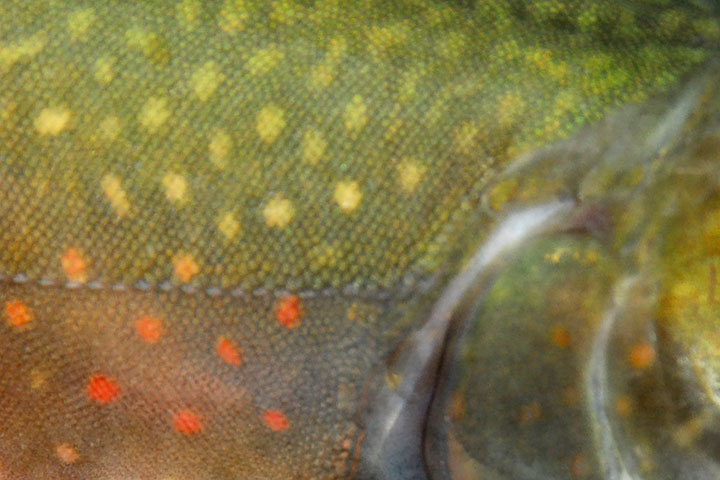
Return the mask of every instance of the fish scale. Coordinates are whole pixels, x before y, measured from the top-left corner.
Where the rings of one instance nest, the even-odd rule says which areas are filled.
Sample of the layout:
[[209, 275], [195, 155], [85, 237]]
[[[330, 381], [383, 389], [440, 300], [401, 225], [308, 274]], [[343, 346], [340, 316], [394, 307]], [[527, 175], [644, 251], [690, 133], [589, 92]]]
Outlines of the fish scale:
[[[713, 287], [714, 277], [693, 285], [694, 273], [714, 264], [713, 248], [675, 259], [673, 248], [692, 249], [678, 232], [690, 211], [711, 219], [707, 232], [698, 221], [687, 231], [707, 244], [713, 236], [715, 176], [704, 173], [717, 164], [715, 74], [720, 25], [713, 2], [505, 0], [487, 2], [424, 0], [389, 2], [195, 0], [159, 1], [9, 0], [0, 5], [0, 301], [4, 318], [0, 383], [0, 478], [139, 479], [329, 478], [612, 478], [619, 464], [638, 478], [674, 478], [657, 472], [715, 473], [698, 444], [714, 431], [712, 400], [693, 398], [691, 414], [669, 420], [656, 412], [675, 403], [647, 392], [664, 385], [662, 372], [694, 364], [671, 378], [694, 392], [713, 389], [716, 364], [711, 340], [692, 353], [699, 332], [712, 336], [713, 323], [693, 321], [693, 292]], [[673, 434], [654, 443], [645, 437], [653, 421]], [[605, 416], [598, 402], [608, 396], [621, 407]], [[642, 323], [650, 316], [660, 319], [654, 328]], [[605, 446], [622, 446], [618, 459]], [[687, 197], [695, 191], [711, 205]]]

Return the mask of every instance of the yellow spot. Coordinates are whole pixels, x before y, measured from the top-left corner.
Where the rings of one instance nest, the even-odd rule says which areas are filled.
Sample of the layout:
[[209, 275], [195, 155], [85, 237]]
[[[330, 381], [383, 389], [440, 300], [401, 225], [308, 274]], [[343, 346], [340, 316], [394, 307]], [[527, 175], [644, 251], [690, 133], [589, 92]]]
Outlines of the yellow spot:
[[175, 274], [182, 282], [186, 283], [190, 281], [200, 270], [199, 266], [193, 257], [188, 254], [181, 254], [176, 259], [173, 264]]
[[271, 46], [258, 50], [253, 56], [249, 58], [246, 67], [250, 74], [255, 76], [266, 74], [276, 67], [284, 58], [285, 54], [272, 44]]
[[167, 100], [164, 98], [150, 97], [144, 105], [139, 115], [140, 124], [150, 132], [155, 132], [163, 125], [170, 115], [167, 105]]
[[184, 176], [172, 172], [167, 174], [162, 178], [162, 183], [165, 189], [165, 194], [168, 200], [176, 204], [184, 204], [187, 200], [187, 182]]
[[241, 227], [239, 221], [235, 219], [234, 215], [230, 211], [221, 216], [218, 222], [218, 228], [220, 231], [226, 238], [231, 239], [236, 236], [239, 231]]
[[425, 174], [426, 170], [426, 166], [419, 165], [415, 160], [405, 159], [402, 163], [398, 165], [398, 178], [399, 184], [402, 190], [407, 193], [412, 193], [420, 182]]
[[310, 73], [310, 84], [315, 87], [326, 88], [333, 82], [337, 74], [337, 69], [335, 63], [331, 62], [332, 63], [321, 62], [313, 67]]
[[91, 8], [86, 8], [84, 9], [76, 10], [69, 15], [68, 20], [68, 28], [70, 35], [73, 40], [83, 40], [91, 26], [95, 22], [96, 18], [95, 11]]
[[190, 82], [195, 93], [201, 101], [205, 102], [210, 98], [221, 82], [225, 81], [225, 77], [215, 62], [209, 61], [197, 69], [192, 75]]
[[166, 64], [170, 61], [171, 57], [170, 47], [168, 41], [154, 33], [136, 27], [129, 29], [126, 33], [126, 39], [129, 47], [140, 50], [143, 54], [145, 58], [154, 64], [158, 65], [162, 65]]
[[187, 30], [193, 30], [202, 12], [202, 5], [199, 0], [181, 0], [176, 7], [176, 17], [179, 23], [184, 25]]
[[410, 27], [406, 22], [402, 22], [392, 25], [383, 27], [371, 26], [367, 33], [368, 45], [372, 51], [377, 53], [389, 51], [392, 47], [406, 43], [410, 32]]
[[285, 0], [281, 0], [272, 2], [272, 11], [270, 14], [270, 19], [277, 23], [285, 25], [292, 25], [297, 21], [302, 19], [303, 15], [302, 7], [294, 4], [296, 2]]
[[302, 159], [309, 164], [315, 164], [323, 158], [327, 147], [327, 143], [324, 138], [322, 133], [320, 131], [313, 129], [309, 129], [304, 133], [301, 146], [302, 152]]
[[344, 212], [349, 212], [357, 208], [362, 198], [362, 194], [358, 184], [356, 181], [344, 181], [337, 184], [334, 193], [334, 199], [336, 202]]
[[272, 144], [282, 131], [286, 124], [284, 117], [284, 111], [275, 105], [269, 105], [262, 108], [256, 117], [256, 129], [261, 139], [268, 144]]
[[0, 43], [0, 69], [8, 69], [18, 62], [28, 60], [40, 53], [47, 43], [47, 38], [45, 32], [40, 32], [22, 39], [15, 43], [10, 44]]
[[455, 137], [457, 148], [461, 153], [467, 153], [477, 144], [477, 137], [480, 132], [479, 128], [473, 123], [464, 122], [455, 133]]
[[130, 205], [128, 201], [120, 180], [116, 175], [108, 174], [101, 179], [101, 185], [106, 196], [117, 215], [122, 218], [128, 214], [130, 209]]
[[114, 116], [109, 116], [102, 120], [99, 126], [100, 135], [104, 139], [112, 141], [116, 139], [120, 133], [121, 127], [119, 118]]
[[285, 227], [292, 219], [294, 215], [294, 207], [290, 201], [280, 196], [276, 196], [267, 203], [263, 210], [263, 214], [267, 226], [281, 228]]
[[367, 122], [367, 106], [362, 96], [356, 94], [347, 105], [343, 114], [343, 119], [346, 129], [350, 131], [357, 131], [364, 127]]
[[44, 135], [57, 136], [68, 127], [71, 117], [71, 113], [66, 107], [50, 107], [42, 110], [39, 115], [34, 121], [34, 127], [39, 134]]
[[97, 82], [103, 84], [107, 84], [111, 82], [114, 78], [114, 74], [113, 70], [116, 63], [116, 59], [112, 57], [100, 57], [95, 61], [93, 69], [94, 73], [94, 77]]
[[245, 0], [226, 0], [223, 5], [219, 13], [218, 25], [221, 30], [229, 34], [234, 34], [244, 30], [250, 15], [248, 10], [245, 4]]
[[232, 140], [229, 134], [225, 130], [219, 129], [214, 131], [214, 132], [210, 138], [209, 149], [210, 160], [217, 168], [222, 169], [226, 167], [227, 163], [227, 159], [232, 149]]
[[569, 249], [565, 247], [557, 247], [554, 252], [543, 255], [546, 262], [555, 264], [559, 263], [562, 258], [565, 254], [569, 253]]

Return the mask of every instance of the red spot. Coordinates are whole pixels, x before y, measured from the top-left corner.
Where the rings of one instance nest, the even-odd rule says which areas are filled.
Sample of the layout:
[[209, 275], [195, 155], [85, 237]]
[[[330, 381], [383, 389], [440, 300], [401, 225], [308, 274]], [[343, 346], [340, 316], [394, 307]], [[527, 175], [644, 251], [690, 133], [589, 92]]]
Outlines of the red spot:
[[300, 319], [303, 314], [302, 303], [298, 296], [294, 295], [284, 297], [280, 300], [275, 311], [276, 318], [281, 324], [288, 328], [294, 328], [300, 326]]
[[221, 336], [218, 341], [217, 347], [217, 351], [219, 355], [227, 364], [235, 366], [240, 366], [243, 362], [242, 351], [235, 346], [231, 341]]
[[119, 393], [119, 385], [113, 380], [108, 378], [103, 375], [93, 375], [87, 385], [87, 393], [90, 398], [100, 403], [108, 403], [114, 401], [117, 397]]
[[138, 318], [135, 323], [135, 329], [140, 337], [147, 342], [153, 344], [157, 342], [163, 334], [164, 332], [161, 319], [156, 317], [146, 315]]
[[282, 412], [275, 410], [266, 410], [264, 414], [264, 421], [267, 426], [273, 431], [281, 431], [289, 429], [289, 423], [288, 421]]
[[67, 277], [70, 281], [83, 282], [86, 280], [86, 272], [87, 264], [78, 250], [74, 248], [69, 248], [61, 259], [61, 265]]
[[17, 327], [21, 327], [31, 321], [32, 317], [30, 309], [25, 304], [20, 301], [9, 301], [5, 303], [5, 310], [8, 322], [13, 326]]
[[190, 410], [182, 410], [174, 414], [173, 422], [173, 426], [178, 433], [187, 434], [193, 434], [202, 430], [203, 426], [198, 416]]

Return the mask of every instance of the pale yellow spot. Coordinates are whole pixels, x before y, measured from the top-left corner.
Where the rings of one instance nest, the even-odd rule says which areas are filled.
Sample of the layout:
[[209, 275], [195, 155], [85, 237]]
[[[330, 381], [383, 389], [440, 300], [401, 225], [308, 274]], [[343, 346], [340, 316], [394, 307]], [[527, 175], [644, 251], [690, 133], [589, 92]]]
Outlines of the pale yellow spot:
[[255, 76], [266, 74], [276, 67], [284, 58], [285, 56], [284, 52], [280, 51], [274, 44], [265, 48], [259, 50], [252, 56], [248, 60], [246, 67], [250, 74]]
[[415, 189], [422, 179], [426, 172], [426, 167], [418, 164], [416, 161], [410, 159], [406, 159], [398, 165], [398, 181], [402, 190], [407, 193], [412, 193]]
[[210, 98], [220, 84], [225, 80], [225, 76], [215, 62], [209, 61], [197, 69], [192, 75], [190, 82], [193, 90], [200, 100], [204, 102]]
[[272, 144], [282, 131], [286, 124], [284, 117], [284, 111], [275, 105], [268, 105], [260, 110], [256, 117], [256, 128], [260, 137], [265, 143]]
[[101, 179], [101, 186], [112, 207], [118, 216], [122, 218], [128, 214], [130, 209], [130, 205], [126, 197], [126, 193], [122, 187], [122, 182], [116, 175], [108, 174]]
[[139, 120], [141, 125], [152, 133], [157, 131], [167, 120], [170, 116], [166, 98], [150, 97], [144, 105], [139, 115]]
[[69, 15], [68, 20], [68, 28], [70, 35], [73, 40], [83, 40], [92, 25], [96, 20], [96, 14], [92, 8], [86, 8], [84, 9], [76, 10]]
[[76, 449], [73, 445], [66, 443], [62, 443], [56, 446], [56, 454], [58, 458], [62, 463], [69, 464], [75, 463], [80, 457]]
[[515, 125], [523, 119], [525, 115], [526, 105], [525, 101], [516, 93], [509, 93], [501, 98], [497, 106], [497, 117], [501, 125], [506, 128], [509, 128]]
[[186, 283], [190, 281], [192, 277], [199, 273], [200, 267], [192, 256], [188, 254], [181, 254], [174, 260], [173, 266], [175, 274], [182, 282]]
[[102, 84], [106, 84], [110, 83], [113, 79], [115, 75], [113, 71], [116, 63], [116, 59], [112, 57], [99, 57], [95, 62], [93, 67], [94, 77], [97, 82]]
[[46, 370], [34, 368], [30, 372], [30, 388], [34, 390], [39, 390], [43, 389], [47, 386], [47, 382], [51, 376], [50, 372]]
[[186, 203], [188, 186], [185, 177], [179, 174], [170, 172], [165, 175], [162, 180], [163, 187], [165, 188], [165, 194], [168, 200], [176, 204], [182, 204]]
[[322, 132], [312, 129], [305, 131], [303, 136], [301, 148], [302, 150], [302, 159], [309, 164], [315, 164], [323, 158], [327, 147], [327, 143], [324, 138]]
[[44, 48], [47, 43], [47, 36], [43, 31], [22, 39], [14, 43], [0, 43], [0, 69], [6, 69], [12, 67], [16, 62], [28, 60], [40, 53]]
[[218, 25], [221, 30], [229, 34], [234, 34], [244, 30], [248, 21], [250, 14], [246, 6], [245, 0], [226, 0], [223, 5], [219, 13]]
[[118, 136], [121, 130], [120, 118], [113, 116], [109, 116], [102, 120], [99, 126], [100, 136], [105, 139], [110, 141], [115, 140]]
[[226, 238], [231, 239], [237, 235], [241, 227], [240, 223], [230, 211], [221, 216], [218, 222], [218, 228], [220, 231]]
[[34, 121], [34, 127], [39, 134], [44, 135], [57, 136], [69, 126], [71, 115], [71, 111], [64, 107], [49, 107], [42, 110], [39, 115]]
[[280, 196], [276, 196], [267, 203], [263, 210], [263, 214], [267, 226], [281, 228], [285, 227], [292, 219], [295, 212], [292, 203], [288, 200]]
[[198, 0], [181, 0], [176, 7], [176, 17], [179, 23], [185, 26], [188, 31], [194, 29], [202, 12], [202, 3]]
[[227, 159], [232, 149], [232, 140], [229, 134], [225, 130], [219, 129], [213, 132], [210, 138], [209, 151], [210, 160], [217, 168], [222, 169], [226, 167], [227, 163]]
[[364, 127], [367, 122], [367, 106], [362, 96], [356, 94], [347, 105], [343, 114], [343, 119], [346, 129], [350, 131], [357, 131]]
[[362, 198], [362, 193], [357, 182], [355, 181], [342, 181], [337, 184], [334, 193], [334, 200], [344, 212], [349, 212], [357, 208]]

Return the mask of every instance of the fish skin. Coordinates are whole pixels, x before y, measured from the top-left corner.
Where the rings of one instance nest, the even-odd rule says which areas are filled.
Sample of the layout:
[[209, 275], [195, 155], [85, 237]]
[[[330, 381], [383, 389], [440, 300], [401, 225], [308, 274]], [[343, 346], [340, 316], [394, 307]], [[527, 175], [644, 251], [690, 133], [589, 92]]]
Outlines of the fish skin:
[[[667, 165], [717, 165], [712, 130], [701, 122], [715, 114], [707, 65], [718, 50], [718, 11], [713, 3], [650, 1], [337, 2], [226, 1], [10, 0], [0, 4], [0, 299], [5, 322], [2, 337], [0, 478], [144, 479], [325, 478], [402, 478], [449, 475], [449, 447], [499, 475], [550, 473], [554, 478], [601, 477], [607, 465], [591, 441], [576, 452], [553, 451], [524, 473], [507, 471], [506, 458], [529, 458], [527, 450], [511, 448], [502, 462], [475, 449], [483, 435], [481, 415], [470, 410], [458, 434], [446, 439], [445, 404], [431, 405], [438, 448], [408, 456], [412, 465], [379, 465], [366, 455], [376, 440], [366, 427], [383, 414], [375, 401], [409, 376], [394, 365], [451, 283], [499, 222], [512, 210], [572, 196], [580, 213], [555, 233], [562, 244], [574, 226], [583, 230], [582, 251], [598, 247], [599, 270], [566, 267], [595, 293], [575, 329], [596, 321], [628, 247], [636, 264], [657, 265], [673, 283], [686, 281], [678, 266], [707, 259], [677, 259], [648, 247], [698, 206], [683, 194], [689, 187], [714, 199], [715, 177], [702, 175], [678, 183]], [[677, 145], [684, 127], [706, 150], [666, 158], [657, 152]], [[666, 294], [667, 316], [688, 318], [685, 295]], [[668, 221], [649, 207], [661, 197], [679, 199]], [[682, 320], [677, 341], [691, 348], [698, 325]], [[542, 420], [533, 401], [519, 404], [523, 420]], [[454, 374], [474, 376], [486, 365], [469, 362]], [[584, 433], [586, 418], [578, 412], [567, 420]], [[521, 274], [509, 267], [497, 290]], [[509, 308], [538, 307], [533, 296]], [[564, 313], [581, 297], [570, 289]], [[472, 317], [476, 329], [498, 321]], [[512, 427], [504, 424], [497, 434], [512, 440]], [[682, 111], [683, 92], [698, 93]], [[631, 214], [621, 213], [620, 205], [637, 207]], [[629, 142], [629, 132], [649, 142]], [[552, 423], [554, 435], [566, 427]]]

